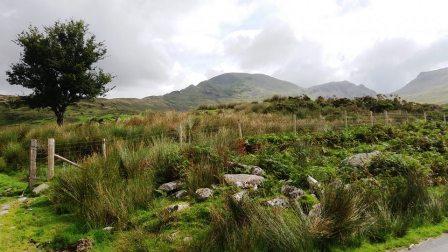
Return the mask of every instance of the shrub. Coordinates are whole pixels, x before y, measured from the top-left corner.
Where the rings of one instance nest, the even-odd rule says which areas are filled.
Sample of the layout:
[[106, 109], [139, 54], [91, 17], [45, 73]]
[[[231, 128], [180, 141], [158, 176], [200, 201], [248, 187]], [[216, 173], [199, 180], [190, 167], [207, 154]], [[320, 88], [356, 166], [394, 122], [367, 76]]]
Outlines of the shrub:
[[149, 150], [142, 148], [137, 151], [131, 150], [126, 147], [117, 146], [117, 149], [111, 152], [107, 161], [96, 155], [89, 158], [82, 164], [83, 168], [77, 169], [70, 169], [55, 178], [52, 196], [52, 200], [59, 211], [67, 211], [75, 213], [84, 220], [91, 226], [99, 227], [103, 227], [107, 225], [113, 225], [118, 228], [123, 228], [129, 225], [131, 213], [137, 209], [148, 205], [151, 201], [154, 188], [154, 174], [152, 169], [147, 166], [147, 157], [143, 154]]
[[24, 165], [27, 160], [27, 155], [28, 155], [26, 151], [19, 143], [15, 142], [9, 142], [2, 151], [2, 155], [5, 162], [6, 162], [7, 168], [6, 170], [18, 170], [20, 169], [22, 165]]

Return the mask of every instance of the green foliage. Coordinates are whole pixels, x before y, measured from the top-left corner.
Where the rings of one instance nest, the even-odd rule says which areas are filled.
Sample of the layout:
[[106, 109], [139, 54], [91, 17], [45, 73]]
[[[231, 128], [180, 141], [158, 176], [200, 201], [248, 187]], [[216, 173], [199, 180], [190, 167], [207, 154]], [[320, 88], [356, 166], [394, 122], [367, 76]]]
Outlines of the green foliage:
[[104, 86], [111, 81], [112, 76], [95, 67], [96, 62], [103, 59], [106, 53], [106, 48], [102, 42], [97, 42], [95, 36], [88, 34], [88, 26], [82, 21], [71, 20], [66, 23], [56, 22], [52, 27], [45, 27], [43, 33], [36, 27], [31, 27], [17, 36], [16, 44], [24, 49], [19, 63], [12, 65], [11, 70], [7, 71], [8, 81], [11, 85], [20, 85], [34, 91], [25, 101], [33, 108], [50, 108], [56, 115], [58, 124], [62, 125], [64, 116], [67, 106], [83, 99], [89, 99], [104, 94], [109, 90]]

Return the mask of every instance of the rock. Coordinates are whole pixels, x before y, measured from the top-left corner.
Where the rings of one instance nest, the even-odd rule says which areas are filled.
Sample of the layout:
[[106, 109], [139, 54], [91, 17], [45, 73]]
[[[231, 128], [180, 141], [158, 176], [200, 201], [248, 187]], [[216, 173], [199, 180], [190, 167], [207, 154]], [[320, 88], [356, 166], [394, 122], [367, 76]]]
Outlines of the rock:
[[21, 203], [25, 202], [27, 199], [27, 197], [22, 196], [18, 198], [18, 201]]
[[110, 232], [114, 229], [113, 228], [112, 226], [106, 226], [108, 227], [104, 227], [103, 230], [106, 231]]
[[190, 205], [186, 202], [182, 202], [168, 206], [165, 210], [169, 213], [171, 213], [181, 211], [188, 208], [189, 206]]
[[307, 176], [307, 181], [311, 189], [316, 190], [320, 189], [320, 184], [317, 180], [310, 176]]
[[188, 243], [189, 243], [194, 239], [192, 237], [188, 236], [187, 236], [183, 238], [183, 242]]
[[241, 202], [241, 201], [243, 198], [247, 193], [247, 191], [246, 190], [242, 190], [242, 191], [236, 193], [231, 196], [234, 201], [237, 202]]
[[4, 211], [5, 210], [9, 210], [10, 209], [10, 205], [8, 204], [4, 204], [3, 206], [2, 204], [1, 210]]
[[321, 208], [322, 208], [320, 203], [313, 205], [312, 209], [309, 211], [308, 216], [310, 218], [315, 218], [319, 216], [321, 212]]
[[305, 192], [301, 189], [294, 186], [287, 185], [283, 185], [281, 189], [281, 192], [287, 197], [291, 199], [295, 199], [299, 198], [305, 194]]
[[242, 174], [225, 174], [224, 176], [224, 180], [227, 184], [236, 186], [240, 188], [247, 189], [251, 188], [256, 189], [257, 189], [259, 185], [263, 182], [264, 178], [260, 176], [256, 175]]
[[408, 250], [412, 250], [413, 248], [414, 246], [415, 248], [415, 244], [410, 244], [408, 248]]
[[77, 242], [76, 249], [77, 252], [86, 252], [91, 250], [92, 246], [93, 245], [91, 240], [86, 238], [82, 239], [81, 239]]
[[261, 176], [265, 175], [265, 173], [263, 169], [257, 166], [253, 166], [251, 173], [252, 175], [256, 175]]
[[45, 183], [41, 184], [32, 190], [33, 194], [38, 195], [42, 194], [44, 192], [49, 189], [49, 185]]
[[186, 190], [182, 190], [175, 192], [174, 195], [175, 198], [180, 199], [186, 197], [188, 193]]
[[382, 153], [379, 151], [372, 151], [374, 152], [366, 153], [361, 153], [353, 155], [343, 160], [343, 163], [347, 164], [351, 166], [360, 168], [365, 167], [370, 164], [371, 161], [376, 157]]
[[171, 192], [180, 189], [181, 185], [182, 187], [182, 182], [178, 181], [173, 181], [171, 182], [165, 183], [161, 185], [158, 189], [162, 191], [169, 192]]
[[263, 202], [263, 205], [273, 207], [288, 207], [289, 205], [289, 203], [287, 199], [280, 197], [279, 197]]
[[213, 195], [213, 190], [209, 188], [200, 188], [195, 191], [196, 198], [199, 200], [205, 200], [209, 198]]
[[9, 210], [1, 210], [0, 212], [0, 216], [1, 216], [5, 215], [9, 213]]

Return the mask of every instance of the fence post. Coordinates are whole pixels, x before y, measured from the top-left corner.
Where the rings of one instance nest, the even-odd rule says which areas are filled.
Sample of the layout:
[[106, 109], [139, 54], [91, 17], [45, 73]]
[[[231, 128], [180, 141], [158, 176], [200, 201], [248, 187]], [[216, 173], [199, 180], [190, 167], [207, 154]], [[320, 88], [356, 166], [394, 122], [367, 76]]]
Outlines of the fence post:
[[374, 112], [370, 111], [370, 122], [371, 126], [374, 126], [374, 118], [373, 113]]
[[408, 112], [406, 109], [405, 114], [406, 118], [405, 116], [406, 124], [407, 124], [409, 120]]
[[48, 139], [47, 158], [48, 167], [47, 170], [47, 180], [51, 180], [54, 176], [54, 172], [55, 156], [55, 140], [54, 138], [50, 138]]
[[423, 114], [425, 124], [427, 121], [427, 117], [426, 110]]
[[297, 116], [295, 113], [293, 116], [293, 128], [294, 134], [297, 134]]
[[348, 125], [348, 122], [347, 111], [344, 111], [344, 116], [345, 126], [347, 129]]
[[385, 121], [385, 122], [386, 127], [389, 123], [388, 111], [386, 110], [384, 111]]
[[102, 147], [101, 145], [102, 154], [105, 160], [107, 157], [107, 153], [106, 144], [106, 140], [104, 137], [102, 140]]
[[183, 142], [183, 127], [181, 123], [179, 125], [179, 139], [181, 145]]
[[240, 120], [238, 120], [238, 126], [239, 138], [242, 139], [243, 139], [242, 128], [242, 126]]
[[37, 140], [35, 139], [31, 139], [30, 144], [30, 149], [29, 158], [30, 162], [29, 171], [29, 188], [32, 189], [33, 189], [36, 178], [37, 166], [36, 167], [37, 149]]

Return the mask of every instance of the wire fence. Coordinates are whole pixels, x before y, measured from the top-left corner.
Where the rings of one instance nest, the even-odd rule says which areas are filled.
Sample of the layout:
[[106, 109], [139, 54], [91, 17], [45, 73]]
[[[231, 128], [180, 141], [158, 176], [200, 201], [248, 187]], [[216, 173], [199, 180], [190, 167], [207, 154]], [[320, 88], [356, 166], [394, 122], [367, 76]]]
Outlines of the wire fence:
[[[264, 121], [264, 127], [259, 127], [238, 120], [232, 124], [223, 124], [207, 125], [207, 122], [199, 127], [185, 121], [180, 123], [178, 128], [167, 132], [164, 137], [181, 144], [188, 143], [194, 144], [205, 137], [214, 137], [221, 131], [226, 130], [232, 132], [232, 139], [242, 139], [260, 134], [273, 133], [293, 133], [300, 134], [306, 132], [328, 131], [327, 130], [339, 131], [350, 127], [363, 126], [388, 125], [400, 125], [417, 121], [446, 123], [447, 119], [445, 115], [441, 114], [423, 114], [400, 112], [387, 112], [383, 113], [369, 113], [343, 114], [320, 116], [316, 118], [297, 118], [297, 115], [291, 115], [290, 119], [280, 122], [269, 120]], [[66, 167], [71, 166], [66, 160], [77, 163], [94, 154], [101, 154], [106, 155], [106, 143], [111, 144], [117, 141], [123, 141], [127, 143], [151, 143], [152, 139], [147, 132], [117, 136], [107, 139], [97, 139], [88, 141], [56, 142], [54, 146], [56, 157], [63, 157], [55, 159], [56, 167]], [[46, 168], [50, 162], [49, 157], [49, 143], [47, 139], [38, 139], [37, 142], [35, 162], [37, 171], [36, 179], [44, 179], [47, 175]], [[267, 125], [273, 125], [270, 129]], [[30, 165], [33, 160], [29, 160]]]

